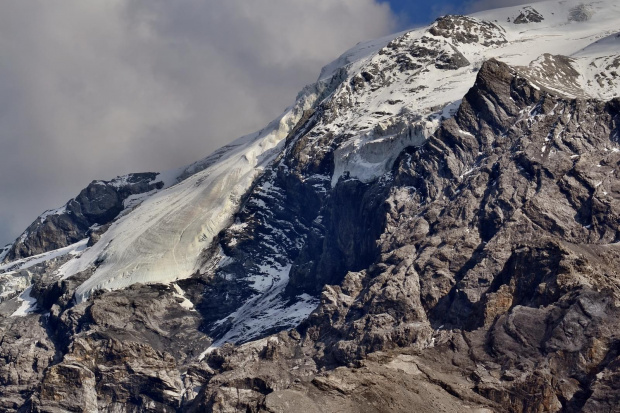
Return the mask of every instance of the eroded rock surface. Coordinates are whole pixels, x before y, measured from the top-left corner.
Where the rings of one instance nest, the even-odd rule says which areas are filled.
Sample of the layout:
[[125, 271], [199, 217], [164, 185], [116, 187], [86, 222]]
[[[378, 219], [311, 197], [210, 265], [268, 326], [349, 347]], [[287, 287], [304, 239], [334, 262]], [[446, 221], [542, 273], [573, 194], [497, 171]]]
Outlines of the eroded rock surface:
[[513, 23], [516, 24], [539, 23], [543, 21], [544, 17], [540, 13], [530, 6], [526, 6], [514, 20]]

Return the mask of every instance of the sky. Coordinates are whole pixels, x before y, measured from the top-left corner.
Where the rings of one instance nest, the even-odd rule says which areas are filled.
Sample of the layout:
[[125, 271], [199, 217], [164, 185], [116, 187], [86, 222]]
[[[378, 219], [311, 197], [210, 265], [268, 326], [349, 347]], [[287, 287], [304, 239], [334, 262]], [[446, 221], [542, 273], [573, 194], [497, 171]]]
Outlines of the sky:
[[400, 25], [405, 28], [412, 25], [425, 24], [431, 22], [441, 15], [450, 14], [463, 14], [495, 8], [513, 6], [541, 0], [429, 0], [380, 0], [389, 4], [391, 9], [396, 16]]
[[515, 0], [446, 0], [422, 1], [388, 0], [122, 0], [92, 1], [74, 0], [33, 0], [26, 2], [0, 2], [0, 186], [0, 246], [12, 241], [43, 211], [61, 206], [94, 179], [110, 179], [129, 172], [162, 171], [192, 163], [240, 136], [258, 130], [292, 104], [298, 91], [316, 79], [322, 67], [359, 42], [432, 21], [441, 14], [472, 11], [526, 2]]

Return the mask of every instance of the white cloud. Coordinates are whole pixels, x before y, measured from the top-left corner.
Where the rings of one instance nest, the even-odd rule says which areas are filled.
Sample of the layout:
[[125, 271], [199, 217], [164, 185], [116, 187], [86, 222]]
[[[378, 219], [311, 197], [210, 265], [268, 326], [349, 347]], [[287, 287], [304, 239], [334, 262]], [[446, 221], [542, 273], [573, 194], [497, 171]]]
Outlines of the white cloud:
[[94, 1], [71, 0], [34, 0], [26, 2], [0, 2], [0, 220], [0, 228], [11, 228], [0, 234], [0, 241], [8, 242], [42, 211], [62, 204], [92, 179], [107, 178], [134, 171], [163, 170], [195, 161], [234, 138], [262, 127], [289, 104], [304, 84], [314, 81], [321, 67], [358, 41], [383, 35], [393, 30], [396, 23], [387, 3], [380, 5], [371, 0], [120, 0]]

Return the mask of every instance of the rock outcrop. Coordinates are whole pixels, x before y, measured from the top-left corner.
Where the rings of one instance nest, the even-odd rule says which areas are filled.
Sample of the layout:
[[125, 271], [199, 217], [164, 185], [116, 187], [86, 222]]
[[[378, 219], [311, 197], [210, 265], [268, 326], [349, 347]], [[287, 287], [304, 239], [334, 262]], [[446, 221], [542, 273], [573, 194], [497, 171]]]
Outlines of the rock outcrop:
[[9, 262], [65, 247], [75, 243], [97, 232], [97, 227], [106, 225], [119, 215], [129, 205], [125, 205], [125, 201], [133, 195], [143, 194], [164, 187], [164, 182], [156, 181], [157, 173], [136, 173], [123, 176], [111, 181], [94, 181], [81, 191], [77, 197], [71, 200], [63, 207], [56, 210], [47, 211], [31, 224], [12, 246], [5, 256], [4, 261]]

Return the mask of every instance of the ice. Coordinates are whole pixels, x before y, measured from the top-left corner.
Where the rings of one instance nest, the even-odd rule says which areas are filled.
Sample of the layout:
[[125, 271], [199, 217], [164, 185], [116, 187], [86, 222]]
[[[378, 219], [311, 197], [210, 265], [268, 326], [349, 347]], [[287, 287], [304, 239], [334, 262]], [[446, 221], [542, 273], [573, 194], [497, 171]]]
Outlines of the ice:
[[422, 121], [400, 129], [396, 128], [393, 134], [385, 135], [376, 129], [361, 136], [355, 140], [351, 140], [336, 150], [334, 156], [335, 160], [334, 173], [332, 177], [332, 187], [336, 185], [341, 176], [346, 174], [351, 178], [355, 178], [363, 182], [369, 182], [386, 173], [403, 149], [409, 146], [418, 146], [424, 143], [428, 137], [435, 131], [438, 125], [438, 121]]
[[123, 202], [123, 207], [126, 209], [130, 209], [138, 205], [147, 198], [151, 196], [157, 192], [157, 190], [153, 190], [148, 192], [140, 194], [136, 194], [128, 196]]
[[21, 302], [20, 307], [10, 316], [15, 317], [22, 317], [27, 315], [35, 311], [37, 307], [37, 303], [36, 299], [30, 296], [30, 293], [33, 287], [29, 287], [18, 297], [18, 301]]
[[89, 239], [87, 238], [66, 247], [22, 259], [6, 263], [0, 266], [0, 272], [11, 271], [13, 272], [27, 269], [41, 263], [69, 254], [77, 255], [78, 254], [85, 250]]
[[135, 283], [167, 283], [189, 277], [199, 269], [201, 253], [208, 248], [213, 238], [223, 229], [229, 225], [242, 197], [265, 166], [277, 156], [282, 147], [283, 140], [301, 117], [304, 111], [312, 105], [318, 95], [310, 93], [262, 131], [241, 138], [202, 161], [185, 168], [177, 180], [182, 179], [188, 170], [198, 172], [173, 185], [146, 198], [132, 210], [116, 220], [93, 247], [84, 252], [81, 257], [71, 260], [61, 267], [60, 272], [65, 278], [89, 268], [95, 268], [95, 273], [76, 290], [77, 301], [85, 300], [93, 291], [100, 289], [114, 290], [126, 287]]

